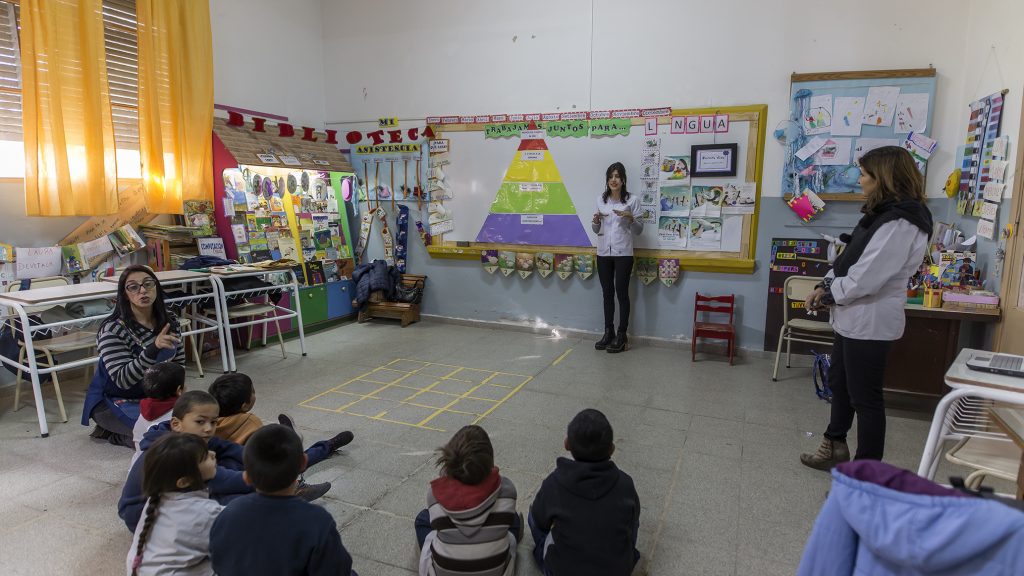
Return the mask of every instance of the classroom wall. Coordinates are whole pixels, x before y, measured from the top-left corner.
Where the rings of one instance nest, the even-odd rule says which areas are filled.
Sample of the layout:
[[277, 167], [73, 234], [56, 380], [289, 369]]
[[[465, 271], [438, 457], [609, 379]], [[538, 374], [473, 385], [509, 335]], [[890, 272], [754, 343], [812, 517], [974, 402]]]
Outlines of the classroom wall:
[[[549, 111], [671, 105], [688, 107], [768, 103], [770, 131], [789, 114], [789, 76], [792, 72], [937, 67], [938, 79], [932, 134], [941, 141], [928, 172], [929, 205], [938, 220], [959, 221], [950, 202], [938, 195], [954, 163], [955, 147], [964, 140], [968, 101], [1009, 87], [1003, 127], [1015, 142], [1020, 119], [1024, 47], [1013, 25], [1024, 20], [1024, 4], [1012, 0], [866, 1], [855, 6], [837, 2], [785, 2], [680, 3], [669, 0], [643, 0], [625, 5], [611, 0], [547, 2], [479, 3], [468, 0], [439, 3], [369, 3], [324, 1], [323, 11], [327, 124], [345, 130], [364, 126], [358, 122], [390, 115], [413, 121], [426, 115]], [[689, 337], [694, 293], [737, 293], [739, 336], [742, 347], [762, 348], [769, 248], [772, 237], [807, 237], [850, 229], [858, 219], [858, 204], [833, 202], [811, 225], [801, 223], [777, 197], [784, 148], [771, 140], [767, 141], [757, 251], [760, 266], [753, 276], [685, 272], [675, 287], [633, 285], [634, 333], [668, 340]], [[476, 262], [430, 259], [414, 235], [410, 243], [410, 270], [430, 275], [424, 306], [429, 313], [458, 318], [595, 330], [601, 328], [600, 289], [596, 277], [587, 281], [508, 277], [485, 274]], [[989, 267], [995, 243], [982, 241], [979, 246], [981, 265]], [[379, 238], [370, 240], [370, 256], [381, 256]], [[963, 219], [963, 230], [973, 235], [976, 219]]]

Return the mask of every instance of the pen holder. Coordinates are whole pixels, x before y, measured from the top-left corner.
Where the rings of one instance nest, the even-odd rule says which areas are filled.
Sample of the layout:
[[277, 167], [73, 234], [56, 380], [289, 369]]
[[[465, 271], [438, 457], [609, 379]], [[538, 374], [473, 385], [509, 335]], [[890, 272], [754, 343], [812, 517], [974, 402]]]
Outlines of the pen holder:
[[942, 308], [942, 294], [943, 290], [940, 288], [925, 288], [924, 293], [923, 306], [930, 308]]

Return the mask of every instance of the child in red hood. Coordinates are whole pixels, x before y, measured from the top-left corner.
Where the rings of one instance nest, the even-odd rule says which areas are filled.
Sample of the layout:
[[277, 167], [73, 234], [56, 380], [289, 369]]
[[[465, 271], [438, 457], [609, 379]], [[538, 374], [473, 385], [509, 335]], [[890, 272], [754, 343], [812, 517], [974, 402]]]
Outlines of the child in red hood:
[[416, 535], [421, 548], [419, 576], [466, 573], [480, 576], [509, 576], [514, 573], [516, 545], [522, 538], [522, 518], [516, 511], [517, 491], [510, 480], [501, 476], [494, 464], [494, 451], [488, 435], [480, 426], [468, 425], [459, 430], [445, 446], [439, 449], [437, 463], [443, 474], [432, 482], [427, 496], [428, 508], [421, 511], [415, 521]]
[[172, 410], [176, 401], [185, 390], [185, 371], [182, 365], [171, 362], [159, 362], [147, 369], [144, 375], [142, 385], [146, 397], [141, 400], [139, 405], [140, 413], [133, 430], [133, 437], [135, 449], [131, 464], [141, 455], [140, 442], [145, 434], [150, 428], [170, 419]]

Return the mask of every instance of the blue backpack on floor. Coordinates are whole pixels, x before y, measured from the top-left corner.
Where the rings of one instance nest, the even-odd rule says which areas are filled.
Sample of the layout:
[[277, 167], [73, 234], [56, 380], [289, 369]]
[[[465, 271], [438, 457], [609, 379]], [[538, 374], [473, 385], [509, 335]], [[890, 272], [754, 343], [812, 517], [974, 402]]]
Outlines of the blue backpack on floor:
[[830, 367], [830, 354], [818, 353], [811, 351], [814, 356], [812, 368], [812, 374], [816, 395], [827, 403], [831, 403], [833, 394], [828, 382], [828, 374]]

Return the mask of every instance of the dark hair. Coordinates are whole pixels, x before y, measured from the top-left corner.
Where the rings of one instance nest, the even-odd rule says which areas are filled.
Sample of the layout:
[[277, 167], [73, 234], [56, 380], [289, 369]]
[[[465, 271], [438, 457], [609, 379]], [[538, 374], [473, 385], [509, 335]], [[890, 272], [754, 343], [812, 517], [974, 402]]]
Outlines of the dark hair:
[[175, 403], [172, 412], [172, 417], [181, 420], [198, 406], [213, 405], [220, 407], [218, 401], [206, 391], [198, 390], [190, 390], [182, 394]]
[[234, 373], [221, 375], [211, 384], [208, 391], [216, 400], [220, 406], [220, 416], [225, 417], [242, 413], [242, 407], [251, 397], [253, 393], [253, 384], [251, 378], [241, 373]]
[[891, 201], [925, 201], [924, 179], [909, 151], [899, 146], [884, 146], [865, 153], [858, 162], [861, 170], [876, 180], [877, 184], [875, 192], [867, 196], [862, 211], [866, 213], [873, 212], [880, 204]]
[[277, 424], [272, 424], [262, 427], [249, 437], [244, 448], [243, 459], [246, 472], [249, 480], [257, 491], [265, 493], [275, 492], [285, 489], [298, 478], [303, 469], [303, 458], [304, 454], [299, 436], [290, 428]]
[[185, 384], [185, 368], [179, 364], [171, 362], [160, 362], [148, 368], [143, 377], [142, 387], [146, 397], [161, 400], [172, 398], [177, 394], [178, 389]]
[[575, 416], [568, 426], [567, 436], [570, 451], [575, 460], [585, 462], [598, 462], [606, 460], [611, 456], [613, 444], [613, 429], [606, 417], [603, 413], [595, 409], [584, 409]]
[[[103, 321], [104, 325], [110, 322], [120, 319], [129, 327], [137, 326], [139, 325], [132, 311], [131, 302], [127, 294], [126, 287], [127, 279], [131, 274], [141, 272], [151, 277], [156, 284], [155, 289], [156, 294], [153, 302], [154, 332], [159, 332], [163, 327], [173, 316], [168, 314], [165, 303], [165, 293], [158, 279], [152, 269], [143, 265], [131, 265], [124, 269], [118, 280], [117, 299], [112, 313]], [[179, 330], [176, 321], [172, 326], [175, 331]]]
[[481, 484], [490, 474], [494, 466], [494, 450], [488, 435], [482, 427], [475, 425], [467, 425], [458, 430], [445, 446], [439, 448], [436, 463], [441, 468], [444, 475], [455, 479], [464, 484], [471, 485]]
[[[208, 449], [204, 441], [195, 435], [169, 432], [157, 439], [144, 453], [143, 460], [142, 493], [149, 499], [132, 566], [132, 575], [137, 574], [149, 534], [158, 515], [162, 494], [169, 492], [200, 489], [204, 484], [199, 465], [208, 455]], [[180, 488], [177, 481], [182, 478], [186, 478], [190, 481], [185, 488]]]
[[611, 178], [613, 172], [618, 172], [619, 176], [622, 181], [622, 186], [620, 194], [620, 198], [623, 203], [628, 201], [630, 194], [627, 188], [627, 179], [625, 167], [621, 162], [615, 162], [608, 167], [606, 171], [606, 188], [602, 196], [602, 203], [607, 203], [609, 197], [611, 192], [607, 185], [607, 181]]

